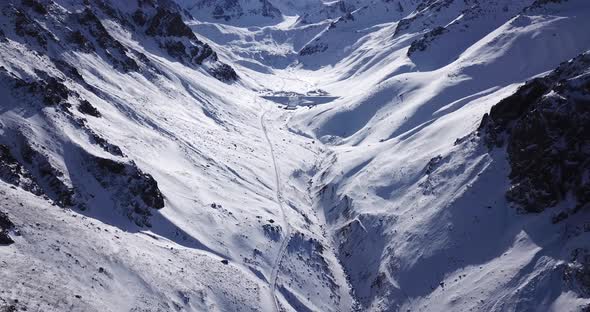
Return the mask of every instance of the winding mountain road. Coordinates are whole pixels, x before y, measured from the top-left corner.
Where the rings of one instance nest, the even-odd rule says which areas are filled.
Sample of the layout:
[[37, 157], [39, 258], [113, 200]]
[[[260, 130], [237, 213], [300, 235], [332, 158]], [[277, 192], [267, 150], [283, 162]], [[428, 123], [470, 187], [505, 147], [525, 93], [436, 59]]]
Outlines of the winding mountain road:
[[277, 162], [273, 145], [268, 134], [268, 131], [265, 117], [270, 110], [267, 106], [266, 109], [256, 96], [255, 101], [260, 107], [263, 112], [260, 116], [260, 124], [267, 142], [269, 146], [273, 165], [275, 173], [275, 181], [276, 185], [275, 190], [275, 199], [278, 205], [284, 226], [284, 230], [280, 247], [274, 261], [272, 270], [271, 272], [270, 285], [275, 311], [280, 311], [280, 306], [276, 291], [277, 285], [277, 281], [281, 263], [291, 237], [291, 227], [287, 219], [284, 206], [282, 200], [282, 184], [280, 176], [280, 169]]

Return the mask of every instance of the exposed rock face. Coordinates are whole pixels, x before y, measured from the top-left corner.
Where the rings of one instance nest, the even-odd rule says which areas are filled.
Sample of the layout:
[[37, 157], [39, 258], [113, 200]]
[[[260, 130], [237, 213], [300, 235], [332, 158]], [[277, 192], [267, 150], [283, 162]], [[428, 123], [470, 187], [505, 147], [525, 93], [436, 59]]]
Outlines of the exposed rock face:
[[[151, 36], [163, 36], [184, 37], [193, 40], [197, 40], [197, 38], [189, 27], [183, 22], [182, 17], [179, 12], [172, 12], [162, 8], [158, 8], [155, 15], [149, 20], [149, 25], [147, 26], [146, 33]], [[136, 11], [136, 14], [142, 15], [141, 11]]]
[[416, 51], [422, 51], [426, 50], [430, 42], [447, 31], [444, 27], [439, 26], [435, 28], [426, 34], [421, 38], [413, 42], [412, 43], [407, 53], [408, 56], [412, 56]]
[[527, 10], [531, 10], [540, 8], [548, 4], [555, 3], [561, 3], [569, 0], [535, 0], [527, 9]]
[[5, 213], [0, 211], [0, 245], [9, 245], [14, 243], [14, 241], [9, 235], [8, 231], [14, 228], [14, 225]]
[[[426, 29], [432, 26], [433, 22], [431, 19], [436, 18], [436, 14], [432, 14], [432, 12], [438, 12], [452, 5], [455, 0], [425, 0], [420, 3], [415, 10], [416, 14], [410, 16], [399, 21], [393, 36], [397, 36], [408, 31], [413, 27], [417, 29], [417, 30]], [[467, 2], [474, 2], [472, 1], [464, 1]]]
[[[109, 21], [117, 24], [123, 29], [141, 39], [152, 37], [158, 46], [169, 55], [190, 66], [200, 66], [206, 61], [211, 62], [214, 68], [225, 64], [218, 62], [216, 54], [210, 46], [200, 41], [183, 20], [186, 15], [178, 6], [166, 1], [138, 1], [136, 9], [127, 12], [112, 0], [99, 0], [92, 2], [83, 2], [84, 6], [69, 11], [54, 2], [41, 2], [37, 0], [11, 0], [0, 4], [1, 11], [8, 19], [7, 29], [0, 29], [0, 42], [5, 42], [9, 39], [23, 43], [32, 49], [50, 57], [56, 65], [63, 68], [68, 77], [72, 78], [76, 73], [64, 67], [68, 64], [62, 60], [62, 55], [55, 55], [54, 51], [63, 50], [74, 50], [86, 53], [95, 53], [122, 72], [139, 72], [146, 75], [152, 67], [149, 60], [139, 51], [132, 47], [127, 46], [117, 39], [106, 26]], [[227, 76], [219, 79], [223, 81], [229, 81]]]
[[35, 0], [22, 0], [22, 3], [26, 6], [28, 6], [32, 8], [36, 13], [41, 14], [43, 15], [48, 13], [48, 12], [44, 5], [39, 2]]
[[237, 74], [231, 66], [222, 63], [222, 64], [213, 68], [209, 70], [210, 74], [215, 77], [219, 80], [229, 82], [237, 80], [239, 78]]
[[336, 1], [338, 2], [324, 3], [318, 8], [305, 13], [298, 18], [298, 23], [305, 24], [310, 24], [318, 21], [319, 20], [330, 18], [336, 18], [344, 14], [354, 11], [356, 9], [353, 5], [345, 3], [345, 1]]
[[263, 225], [263, 230], [265, 235], [270, 239], [274, 241], [279, 241], [282, 235], [282, 229], [280, 225], [276, 225], [268, 223]]
[[101, 115], [97, 108], [92, 105], [91, 103], [86, 100], [82, 100], [79, 105], [78, 108], [79, 111], [84, 114], [99, 118]]
[[[93, 129], [86, 118], [101, 118], [102, 114], [92, 100], [94, 96], [105, 99], [108, 95], [87, 82], [65, 51], [74, 51], [78, 54], [92, 54], [125, 75], [132, 71], [148, 79], [153, 78], [157, 70], [146, 55], [119, 40], [111, 28], [114, 23], [120, 30], [138, 37], [137, 42], [154, 41], [163, 47], [162, 52], [173, 54], [171, 50], [167, 51], [165, 44], [172, 41], [171, 48], [177, 43], [179, 54], [173, 56], [193, 67], [203, 65], [216, 78], [225, 81], [236, 80], [237, 76], [231, 67], [220, 62], [211, 47], [199, 40], [185, 23], [180, 9], [163, 1], [138, 1], [138, 6], [130, 9], [111, 0], [81, 1], [69, 7], [51, 1], [29, 0], [12, 0], [0, 3], [1, 14], [4, 22], [0, 27], [0, 45], [16, 44], [34, 52], [46, 67], [39, 67], [29, 72], [16, 71], [8, 65], [0, 68], [0, 92], [11, 96], [6, 105], [13, 105], [39, 118], [40, 123], [56, 119], [63, 122], [89, 143], [97, 146], [119, 160], [112, 160], [96, 156], [77, 144], [69, 145], [57, 133], [49, 139], [57, 146], [54, 151], [24, 126], [20, 127], [13, 124], [0, 124], [0, 180], [48, 200], [59, 207], [77, 207], [83, 210], [92, 204], [86, 201], [97, 196], [95, 188], [85, 188], [84, 182], [95, 178], [111, 195], [116, 209], [140, 226], [149, 226], [151, 210], [164, 207], [164, 199], [154, 178], [137, 167], [134, 162], [127, 159], [121, 148], [110, 142], [97, 129]], [[54, 156], [68, 153], [68, 161]], [[76, 159], [87, 159], [79, 168]]]
[[77, 30], [76, 31], [72, 31], [67, 39], [68, 41], [76, 46], [77, 46], [78, 50], [88, 53], [94, 51], [95, 51], [94, 45], [84, 36], [81, 31]]
[[260, 11], [260, 15], [267, 17], [277, 17], [281, 15], [281, 12], [275, 7], [267, 0], [261, 0], [262, 7]]
[[181, 61], [186, 64], [201, 65], [205, 60], [209, 58], [216, 61], [217, 57], [211, 48], [207, 45], [202, 46], [202, 48], [188, 43], [188, 45], [181, 41], [171, 40], [162, 40], [159, 45], [166, 50], [170, 56]]
[[569, 196], [574, 197], [577, 203], [572, 212], [588, 207], [590, 198], [590, 53], [585, 53], [568, 62], [563, 63], [554, 71], [546, 77], [534, 79], [523, 86], [513, 95], [503, 100], [492, 108], [489, 114], [484, 116], [479, 130], [489, 146], [506, 147], [511, 167], [510, 177], [512, 182], [512, 187], [507, 193], [508, 198], [530, 212], [539, 212], [558, 203]]
[[576, 291], [586, 298], [590, 297], [590, 251], [585, 248], [577, 248], [572, 251], [571, 257], [565, 267], [563, 275], [564, 282], [569, 283], [570, 288]]
[[198, 0], [194, 6], [196, 9], [209, 11], [212, 19], [221, 19], [227, 21], [239, 18], [246, 15], [257, 15], [269, 18], [281, 17], [282, 12], [267, 0], [246, 1], [234, 0]]
[[145, 27], [145, 34], [154, 38], [158, 45], [172, 57], [182, 62], [187, 65], [199, 66], [208, 61], [212, 63], [211, 67], [208, 71], [211, 75], [221, 81], [227, 82], [236, 81], [238, 77], [234, 70], [228, 65], [218, 61], [217, 55], [209, 45], [200, 41], [189, 27], [184, 22], [181, 12], [170, 7], [164, 7], [153, 4], [146, 4], [139, 8], [133, 13], [132, 18], [138, 28]]
[[328, 46], [322, 43], [317, 43], [319, 44], [314, 44], [306, 46], [299, 52], [299, 55], [303, 56], [310, 55], [323, 52], [327, 50], [328, 48]]
[[53, 166], [46, 155], [32, 146], [26, 139], [27, 138], [21, 136], [20, 143], [20, 149], [21, 157], [24, 161], [24, 164], [33, 175], [38, 183], [43, 189], [45, 194], [54, 201], [54, 203], [62, 207], [67, 207], [75, 204], [74, 195], [75, 195], [74, 191], [64, 180], [64, 173]]
[[4, 72], [0, 72], [0, 79], [5, 81], [13, 87], [15, 92], [22, 93], [26, 93], [35, 97], [37, 97], [42, 101], [39, 101], [47, 106], [56, 106], [66, 103], [71, 93], [63, 83], [63, 80], [53, 77], [48, 77], [34, 81], [29, 80], [29, 81], [12, 76]]
[[[370, 216], [360, 215], [340, 228], [336, 234], [340, 260], [344, 268], [348, 274], [349, 281], [354, 288], [356, 297], [360, 304], [366, 307], [377, 296], [383, 295], [390, 286], [384, 273], [378, 270], [380, 259], [370, 251], [383, 249], [382, 242], [375, 238], [383, 235], [381, 226], [379, 221]], [[359, 267], [360, 263], [364, 264]]]
[[19, 136], [20, 147], [11, 149], [6, 145], [0, 145], [0, 180], [21, 188], [24, 190], [39, 196], [43, 195], [53, 200], [54, 203], [62, 207], [71, 206], [74, 204], [74, 192], [63, 180], [64, 174], [54, 167], [43, 154], [34, 149], [22, 136]]
[[14, 21], [14, 27], [15, 33], [19, 36], [26, 37], [34, 38], [38, 45], [37, 49], [46, 50], [48, 46], [48, 41], [55, 41], [55, 38], [52, 33], [47, 30], [25, 12], [15, 8], [11, 8], [9, 14], [13, 15]]
[[8, 146], [4, 145], [0, 145], [0, 180], [19, 187], [36, 195], [40, 195], [44, 192], [42, 190], [31, 175], [12, 155]]
[[[78, 23], [85, 26], [85, 30], [94, 38], [105, 54], [112, 62], [121, 66], [124, 71], [139, 71], [139, 66], [135, 60], [128, 55], [129, 50], [125, 47], [117, 40], [113, 38], [97, 16], [90, 8], [87, 8], [77, 16]], [[71, 39], [72, 41], [78, 43], [81, 48], [93, 50], [92, 47], [81, 33], [73, 32]]]
[[164, 199], [156, 181], [150, 174], [145, 173], [138, 168], [134, 162], [124, 163], [91, 155], [87, 155], [87, 162], [91, 173], [103, 188], [110, 190], [114, 197], [113, 199], [118, 209], [130, 219], [140, 226], [151, 226], [149, 218], [152, 214], [151, 209], [159, 209], [164, 207]]

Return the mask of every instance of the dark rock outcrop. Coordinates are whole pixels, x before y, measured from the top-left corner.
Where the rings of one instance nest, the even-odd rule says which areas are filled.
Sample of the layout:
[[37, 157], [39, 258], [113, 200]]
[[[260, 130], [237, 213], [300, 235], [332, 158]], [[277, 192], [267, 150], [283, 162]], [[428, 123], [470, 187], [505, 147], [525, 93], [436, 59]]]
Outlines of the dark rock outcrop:
[[202, 0], [198, 0], [195, 4], [195, 9], [206, 10], [211, 10], [211, 17], [214, 19], [229, 21], [247, 15], [256, 15], [268, 18], [280, 17], [282, 15], [281, 11], [277, 8], [268, 0], [256, 0], [257, 6], [249, 9], [245, 9], [238, 0], [224, 0], [220, 1]]
[[83, 35], [81, 31], [77, 30], [76, 31], [72, 31], [67, 38], [68, 41], [76, 46], [78, 50], [88, 53], [96, 50], [95, 49], [94, 45]]
[[17, 9], [13, 9], [14, 23], [15, 33], [19, 36], [23, 37], [27, 37], [35, 39], [39, 46], [42, 50], [46, 50], [48, 46], [48, 41], [56, 41], [55, 36], [35, 20], [31, 18], [28, 14], [23, 11]]
[[86, 82], [83, 77], [77, 69], [76, 67], [75, 67], [63, 60], [56, 59], [52, 59], [53, 62], [56, 68], [60, 70], [64, 75], [65, 76], [75, 81], [83, 84], [86, 85]]
[[105, 151], [115, 156], [118, 156], [123, 157], [124, 155], [120, 147], [112, 143], [111, 143], [104, 138], [97, 134], [96, 132], [84, 125], [84, 128], [89, 137], [92, 142], [93, 143], [98, 145]]
[[40, 195], [44, 193], [33, 177], [16, 159], [12, 154], [8, 146], [6, 145], [0, 145], [0, 180], [12, 185], [17, 186], [36, 195]]
[[14, 228], [14, 225], [8, 217], [8, 215], [1, 211], [0, 212], [0, 245], [9, 245], [14, 243], [14, 241], [10, 236], [8, 232]]
[[[116, 65], [120, 67], [125, 71], [139, 71], [139, 66], [135, 60], [128, 55], [128, 49], [117, 40], [111, 36], [100, 20], [92, 10], [87, 8], [80, 13], [76, 14], [76, 21], [85, 28], [85, 31], [89, 33], [103, 50], [102, 53]], [[86, 38], [80, 31], [72, 33], [71, 38], [74, 42], [78, 42], [79, 46], [86, 48], [90, 47]]]
[[44, 5], [39, 2], [35, 0], [22, 0], [23, 5], [27, 6], [32, 8], [32, 10], [39, 14], [44, 15], [48, 13], [48, 12]]
[[442, 155], [438, 155], [432, 158], [431, 158], [427, 164], [424, 169], [424, 173], [428, 175], [432, 173], [439, 167], [443, 160], [443, 159]]
[[222, 63], [218, 64], [220, 65], [214, 67], [209, 70], [209, 73], [214, 77], [221, 81], [227, 82], [231, 82], [236, 80], [239, 78], [237, 74], [234, 69], [230, 66], [226, 64]]
[[327, 44], [322, 43], [318, 43], [316, 44], [311, 44], [306, 46], [302, 49], [300, 50], [299, 55], [302, 56], [313, 55], [313, 54], [325, 52], [328, 48]]
[[[282, 13], [281, 12], [280, 10], [275, 7], [267, 0], [260, 0], [262, 6], [260, 10], [260, 15], [267, 17], [280, 17]], [[258, 12], [253, 12], [256, 13]]]
[[508, 199], [520, 205], [528, 212], [540, 212], [546, 208], [554, 206], [568, 197], [573, 197], [577, 203], [569, 213], [574, 213], [590, 205], [590, 126], [590, 75], [587, 71], [590, 67], [590, 53], [586, 53], [562, 64], [548, 76], [535, 79], [520, 87], [515, 94], [501, 101], [491, 109], [490, 113], [484, 116], [479, 131], [489, 147], [506, 147], [511, 167], [510, 178], [513, 186], [507, 192]]
[[140, 226], [151, 226], [149, 218], [152, 214], [151, 209], [159, 209], [164, 207], [164, 199], [162, 194], [158, 187], [157, 181], [150, 175], [140, 170], [134, 162], [125, 163], [92, 155], [87, 155], [87, 162], [89, 170], [103, 188], [107, 189], [114, 195], [113, 199], [118, 209], [131, 220]]
[[81, 113], [95, 117], [99, 118], [102, 116], [101, 115], [97, 108], [92, 105], [91, 103], [86, 100], [81, 100], [78, 109]]
[[26, 139], [25, 137], [19, 135], [21, 157], [24, 161], [23, 164], [34, 177], [36, 181], [41, 187], [46, 195], [54, 201], [54, 203], [61, 207], [73, 206], [75, 203], [74, 196], [76, 192], [64, 182], [64, 174], [58, 169], [53, 166], [46, 155], [32, 146]]
[[577, 248], [572, 251], [570, 260], [565, 266], [563, 277], [564, 282], [569, 285], [569, 287], [585, 298], [590, 298], [590, 251], [585, 248]]
[[[197, 39], [193, 32], [184, 22], [179, 12], [172, 12], [162, 8], [158, 8], [155, 15], [149, 20], [146, 33], [151, 36], [159, 36], [184, 37], [188, 39], [197, 41]], [[135, 15], [140, 24], [146, 17], [136, 11]]]
[[407, 18], [402, 19], [399, 21], [395, 31], [392, 37], [397, 37], [402, 34], [410, 30], [410, 28], [415, 28], [416, 31], [427, 29], [432, 27], [432, 23], [429, 19], [435, 16], [437, 12], [449, 7], [455, 0], [426, 0], [421, 2], [416, 9], [414, 14]]
[[168, 6], [163, 8], [160, 4], [144, 4], [131, 15], [132, 19], [138, 27], [145, 27], [145, 34], [153, 38], [162, 50], [166, 51], [171, 57], [189, 66], [200, 66], [206, 61], [213, 63], [211, 68], [208, 70], [211, 75], [219, 80], [226, 82], [230, 82], [239, 79], [233, 68], [226, 64], [218, 63], [217, 55], [209, 45], [199, 40], [189, 26], [184, 22], [182, 12], [176, 8]]
[[425, 51], [433, 40], [445, 33], [447, 29], [439, 26], [428, 32], [424, 36], [417, 40], [413, 41], [408, 50], [407, 56], [411, 56], [415, 53], [419, 51]]
[[263, 230], [265, 235], [270, 239], [274, 241], [279, 241], [282, 235], [282, 229], [280, 225], [276, 225], [268, 223], [263, 225]]
[[526, 10], [523, 11], [532, 11], [536, 10], [541, 9], [550, 4], [559, 4], [567, 1], [569, 0], [535, 0], [531, 5], [524, 9]]
[[28, 78], [27, 80], [22, 79], [6, 72], [0, 72], [0, 78], [8, 84], [11, 88], [13, 95], [18, 96], [28, 95], [32, 96], [45, 106], [59, 106], [68, 105], [67, 102], [69, 96], [73, 94], [64, 83], [63, 79], [56, 78], [41, 72], [36, 73], [43, 78], [39, 79]]
[[217, 56], [215, 52], [213, 51], [209, 45], [203, 45], [202, 50], [199, 54], [199, 50], [195, 47], [190, 48], [190, 55], [193, 62], [199, 65], [201, 65], [204, 60], [210, 57], [212, 61], [217, 61]]
[[44, 102], [47, 105], [52, 106], [60, 104], [68, 99], [70, 93], [67, 87], [62, 83], [64, 82], [57, 79], [53, 77], [49, 77], [46, 81], [42, 81], [39, 83], [43, 85], [40, 90], [43, 92]]
[[43, 195], [53, 200], [53, 202], [61, 207], [66, 207], [74, 205], [74, 190], [63, 181], [64, 177], [63, 173], [52, 165], [46, 156], [32, 147], [22, 135], [16, 135], [20, 147], [12, 150], [6, 145], [0, 145], [0, 179], [7, 183], [11, 184], [31, 193], [39, 196]]

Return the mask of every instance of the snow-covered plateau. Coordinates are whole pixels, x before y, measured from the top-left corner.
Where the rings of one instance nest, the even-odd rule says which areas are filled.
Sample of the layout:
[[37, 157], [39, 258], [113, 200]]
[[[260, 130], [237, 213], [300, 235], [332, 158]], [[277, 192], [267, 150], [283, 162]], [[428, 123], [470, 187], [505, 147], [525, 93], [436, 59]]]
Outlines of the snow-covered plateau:
[[0, 311], [335, 311], [590, 311], [590, 0], [1, 0], [0, 11]]

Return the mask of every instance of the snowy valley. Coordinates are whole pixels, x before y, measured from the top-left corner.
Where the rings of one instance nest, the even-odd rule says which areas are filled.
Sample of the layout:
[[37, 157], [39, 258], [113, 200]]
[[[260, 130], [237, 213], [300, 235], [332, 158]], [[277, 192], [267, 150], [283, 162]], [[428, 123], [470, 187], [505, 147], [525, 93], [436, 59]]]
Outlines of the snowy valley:
[[580, 0], [4, 0], [0, 6], [0, 311], [590, 311], [590, 20], [590, 1]]

